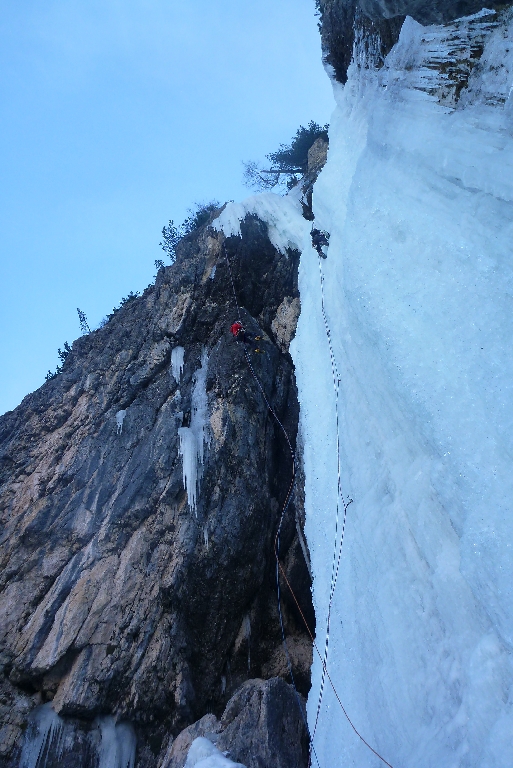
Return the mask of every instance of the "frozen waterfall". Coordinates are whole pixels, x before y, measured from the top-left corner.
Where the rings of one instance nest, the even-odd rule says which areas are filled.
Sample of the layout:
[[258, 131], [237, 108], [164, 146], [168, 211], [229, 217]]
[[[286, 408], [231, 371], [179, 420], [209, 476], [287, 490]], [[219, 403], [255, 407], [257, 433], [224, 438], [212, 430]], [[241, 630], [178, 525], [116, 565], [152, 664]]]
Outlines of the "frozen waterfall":
[[[512, 765], [513, 701], [513, 362], [513, 28], [510, 11], [499, 19], [484, 12], [446, 27], [423, 27], [407, 18], [399, 40], [381, 68], [376, 68], [359, 36], [346, 86], [333, 83], [336, 106], [331, 123], [328, 161], [313, 189], [315, 226], [331, 233], [328, 259], [321, 264], [309, 241], [310, 224], [303, 219], [296, 198], [265, 194], [227, 206], [215, 224], [227, 234], [238, 234], [241, 218], [252, 212], [268, 223], [271, 240], [281, 251], [294, 246], [301, 251], [300, 273], [301, 315], [292, 349], [300, 398], [306, 480], [306, 530], [311, 556], [318, 647], [323, 652], [335, 554], [339, 551], [341, 525], [335, 537], [335, 515], [351, 497], [340, 567], [331, 610], [328, 671], [348, 715], [363, 737], [395, 768], [508, 768]], [[320, 702], [321, 663], [315, 653], [308, 712], [319, 768], [346, 765], [373, 768], [381, 762], [355, 735], [327, 682]], [[484, 52], [458, 102], [450, 88], [443, 62], [451, 55], [466, 56], [476, 34], [484, 41]], [[321, 306], [320, 268], [324, 275], [326, 313], [339, 377], [340, 490], [337, 486], [337, 440], [334, 384]]]

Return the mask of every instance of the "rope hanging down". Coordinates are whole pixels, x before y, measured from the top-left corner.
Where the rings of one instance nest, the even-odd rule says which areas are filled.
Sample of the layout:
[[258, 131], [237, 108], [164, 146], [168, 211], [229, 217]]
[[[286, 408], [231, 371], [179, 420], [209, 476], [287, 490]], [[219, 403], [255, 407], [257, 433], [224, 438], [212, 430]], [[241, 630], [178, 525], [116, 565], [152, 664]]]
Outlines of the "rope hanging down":
[[[347, 510], [353, 499], [344, 500], [342, 493], [341, 474], [341, 460], [339, 418], [339, 395], [341, 379], [336, 362], [332, 341], [331, 332], [327, 317], [325, 305], [324, 278], [321, 261], [321, 256], [319, 252], [318, 257], [321, 291], [321, 309], [329, 348], [332, 376], [335, 395], [337, 466], [337, 493], [331, 581], [326, 624], [326, 635], [321, 680], [314, 727], [312, 734], [312, 742], [316, 734], [324, 692], [327, 665], [328, 661], [331, 620], [331, 612], [335, 590], [338, 578], [347, 517]], [[342, 527], [337, 557], [337, 545], [341, 500], [343, 511]]]
[[[282, 423], [269, 402], [261, 383], [253, 367], [247, 350], [243, 347], [245, 359], [261, 393], [268, 409], [276, 421], [284, 435], [292, 457], [292, 478], [284, 501], [274, 544], [274, 552], [276, 560], [277, 594], [281, 633], [290, 673], [302, 718], [310, 738], [310, 748], [313, 752], [318, 766], [319, 762], [313, 745], [313, 741], [294, 680], [291, 661], [286, 642], [281, 607], [279, 576], [280, 572], [290, 592], [304, 624], [313, 646], [321, 662], [324, 678], [327, 678], [342, 711], [352, 729], [365, 746], [389, 768], [393, 768], [363, 737], [355, 727], [344, 707], [329, 673], [324, 659], [319, 650], [307, 621], [287, 577], [279, 558], [280, 534], [285, 513], [290, 503], [295, 482], [296, 465], [294, 452], [288, 435]], [[343, 504], [344, 512], [342, 532], [335, 571], [332, 569], [332, 583], [330, 589], [330, 597], [328, 617], [328, 628], [334, 591], [338, 576], [347, 510], [352, 499]], [[329, 345], [333, 372], [336, 372], [336, 393], [338, 406], [338, 390], [340, 382], [331, 340], [331, 334], [327, 320], [324, 303], [324, 280], [320, 264], [322, 295], [322, 309]], [[227, 264], [235, 303], [239, 321], [241, 312], [236, 293], [231, 266], [224, 243], [223, 250]], [[338, 496], [340, 497], [341, 480], [340, 465], [340, 451], [337, 406], [337, 437], [338, 469]], [[338, 522], [339, 508], [337, 499], [337, 515], [336, 530], [338, 530]], [[327, 658], [327, 642], [324, 650]], [[319, 715], [317, 711], [316, 726]]]

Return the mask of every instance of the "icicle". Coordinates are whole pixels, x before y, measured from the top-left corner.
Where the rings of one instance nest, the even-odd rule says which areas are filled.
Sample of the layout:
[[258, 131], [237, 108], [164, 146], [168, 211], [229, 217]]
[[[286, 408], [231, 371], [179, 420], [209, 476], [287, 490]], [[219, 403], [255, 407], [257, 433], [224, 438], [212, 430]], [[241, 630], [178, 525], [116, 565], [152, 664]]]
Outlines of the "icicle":
[[182, 457], [183, 469], [183, 481], [187, 494], [189, 507], [197, 514], [197, 495], [201, 478], [204, 455], [204, 442], [206, 438], [206, 428], [208, 417], [208, 401], [206, 391], [206, 380], [208, 364], [208, 356], [204, 350], [201, 357], [201, 367], [195, 372], [195, 382], [192, 394], [191, 405], [191, 418], [190, 427], [181, 427], [178, 431], [180, 442], [179, 452]]
[[216, 270], [216, 266], [218, 265], [214, 265], [211, 271], [210, 275], [210, 279], [213, 280], [215, 276]]
[[221, 695], [224, 695], [226, 691], [226, 685], [227, 683], [226, 676], [222, 675], [224, 676], [221, 676]]
[[248, 673], [250, 670], [250, 649], [251, 629], [251, 625], [249, 613], [244, 616], [242, 627], [243, 635], [243, 639], [246, 640], [248, 648]]
[[119, 410], [116, 414], [116, 419], [117, 429], [116, 434], [121, 434], [126, 413], [126, 410]]
[[203, 531], [203, 535], [205, 547], [208, 552], [209, 546], [209, 541], [208, 530], [207, 525], [205, 525]]
[[63, 720], [53, 711], [50, 704], [45, 704], [35, 709], [31, 716], [30, 722], [26, 732], [25, 739], [18, 768], [45, 768], [50, 753], [59, 760], [61, 756]]
[[181, 375], [183, 371], [184, 363], [184, 347], [178, 346], [174, 347], [171, 353], [171, 375], [178, 384], [180, 381]]
[[126, 723], [116, 724], [113, 717], [108, 716], [100, 719], [99, 724], [101, 735], [101, 742], [99, 752], [99, 759], [98, 768], [134, 768], [135, 756], [136, 740], [134, 732], [131, 726]]

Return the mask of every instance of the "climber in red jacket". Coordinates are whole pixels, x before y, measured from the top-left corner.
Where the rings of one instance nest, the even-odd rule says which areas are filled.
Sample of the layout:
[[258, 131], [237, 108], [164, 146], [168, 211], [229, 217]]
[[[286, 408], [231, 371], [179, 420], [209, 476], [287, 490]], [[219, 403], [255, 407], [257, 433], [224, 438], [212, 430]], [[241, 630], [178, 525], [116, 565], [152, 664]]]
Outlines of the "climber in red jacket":
[[[245, 344], [252, 344], [261, 340], [263, 338], [260, 336], [253, 336], [249, 335], [245, 329], [240, 321], [236, 321], [231, 325], [230, 330], [235, 339]], [[257, 348], [253, 351], [260, 353], [263, 351]]]

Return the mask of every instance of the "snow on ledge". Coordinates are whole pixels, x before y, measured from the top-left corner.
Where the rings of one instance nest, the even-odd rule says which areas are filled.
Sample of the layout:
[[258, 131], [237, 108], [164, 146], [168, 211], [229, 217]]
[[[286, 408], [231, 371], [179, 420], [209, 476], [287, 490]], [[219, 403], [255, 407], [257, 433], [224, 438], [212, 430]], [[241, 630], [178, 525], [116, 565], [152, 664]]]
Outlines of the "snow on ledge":
[[192, 743], [190, 747], [184, 768], [246, 768], [240, 763], [235, 763], [226, 756], [208, 739], [204, 737], [198, 737]]
[[283, 196], [272, 193], [263, 193], [251, 196], [239, 203], [229, 203], [222, 212], [212, 224], [213, 228], [224, 233], [228, 237], [241, 235], [240, 224], [247, 215], [254, 214], [268, 225], [269, 239], [276, 249], [286, 255], [287, 249], [303, 250], [304, 244], [304, 238], [309, 230], [309, 223], [303, 218], [299, 201], [290, 196]]

